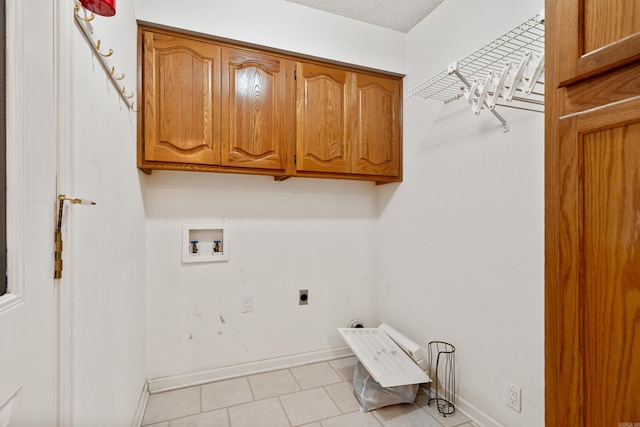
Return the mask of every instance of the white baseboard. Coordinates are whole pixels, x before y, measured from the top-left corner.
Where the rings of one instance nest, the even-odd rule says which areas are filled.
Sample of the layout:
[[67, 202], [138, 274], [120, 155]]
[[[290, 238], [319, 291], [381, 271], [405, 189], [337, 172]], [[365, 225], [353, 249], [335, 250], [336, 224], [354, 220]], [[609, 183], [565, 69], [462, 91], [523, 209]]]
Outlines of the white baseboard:
[[463, 414], [472, 421], [472, 423], [478, 427], [505, 427], [505, 426], [478, 408], [459, 396], [456, 396], [456, 410], [460, 411]]
[[148, 381], [145, 381], [142, 390], [136, 410], [132, 423], [132, 427], [140, 427], [142, 424], [147, 405], [149, 397], [149, 390]]
[[151, 394], [233, 378], [293, 367], [351, 356], [353, 355], [349, 347], [345, 346], [323, 350], [287, 356], [247, 363], [223, 367], [205, 371], [154, 379], [148, 381], [148, 392]]

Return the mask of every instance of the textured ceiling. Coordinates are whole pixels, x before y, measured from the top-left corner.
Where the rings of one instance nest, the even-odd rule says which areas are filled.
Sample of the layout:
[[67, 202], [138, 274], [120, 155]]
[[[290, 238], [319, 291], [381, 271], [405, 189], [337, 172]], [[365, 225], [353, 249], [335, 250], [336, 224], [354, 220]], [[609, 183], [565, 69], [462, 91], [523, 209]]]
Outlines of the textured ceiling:
[[439, 5], [444, 0], [286, 0], [288, 1], [320, 10], [406, 33]]

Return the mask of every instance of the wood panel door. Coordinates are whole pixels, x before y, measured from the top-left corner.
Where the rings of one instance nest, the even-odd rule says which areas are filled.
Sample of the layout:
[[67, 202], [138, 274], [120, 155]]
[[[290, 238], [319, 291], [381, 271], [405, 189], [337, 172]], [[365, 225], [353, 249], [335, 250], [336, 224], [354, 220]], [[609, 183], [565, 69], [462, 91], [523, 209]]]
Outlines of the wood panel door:
[[352, 173], [371, 175], [395, 177], [399, 175], [401, 130], [399, 125], [400, 121], [401, 101], [401, 80], [371, 76], [363, 74], [353, 74], [352, 95], [352, 106], [353, 110], [352, 119]]
[[631, 100], [563, 118], [560, 122], [560, 153], [559, 170], [564, 177], [562, 191], [559, 276], [561, 289], [558, 296], [562, 309], [562, 321], [559, 325], [559, 340], [562, 345], [559, 362], [558, 406], [561, 410], [557, 426], [617, 426], [627, 422], [640, 423], [640, 316], [640, 96]]
[[545, 315], [546, 425], [550, 427], [634, 426], [640, 422], [640, 263], [640, 5], [634, 0], [546, 0], [546, 51], [545, 98], [545, 247]]
[[190, 39], [146, 31], [144, 35], [144, 61], [143, 65], [144, 97], [144, 159], [150, 161], [213, 165], [220, 165], [220, 47], [213, 44]]
[[350, 137], [349, 114], [350, 97], [348, 79], [350, 74], [344, 70], [312, 64], [298, 63], [296, 71], [297, 89], [297, 134], [296, 141], [297, 151], [296, 170], [303, 171], [345, 173], [350, 173]]
[[562, 43], [558, 45], [560, 61], [553, 66], [557, 68], [559, 84], [564, 85], [608, 71], [640, 59], [640, 3], [636, 0], [566, 0], [552, 4], [547, 0], [547, 12], [558, 7], [557, 13], [562, 16], [561, 26], [557, 29]]
[[229, 166], [283, 170], [285, 166], [287, 142], [287, 125], [294, 127], [294, 123], [287, 123], [287, 119], [293, 115], [286, 110], [295, 106], [287, 102], [287, 92], [295, 90], [293, 71], [286, 68], [291, 62], [278, 57], [238, 49], [224, 48], [222, 54], [222, 165]]

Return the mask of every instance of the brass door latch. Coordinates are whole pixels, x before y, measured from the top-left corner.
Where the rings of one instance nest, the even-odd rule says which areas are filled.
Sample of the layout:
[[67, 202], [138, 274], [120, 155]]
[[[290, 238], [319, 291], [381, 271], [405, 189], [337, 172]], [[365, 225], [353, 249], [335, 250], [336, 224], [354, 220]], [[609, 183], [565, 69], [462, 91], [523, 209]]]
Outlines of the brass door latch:
[[73, 204], [90, 205], [96, 205], [94, 201], [76, 198], [71, 198], [64, 195], [58, 195], [58, 214], [57, 223], [54, 240], [55, 249], [54, 258], [54, 279], [60, 279], [62, 276], [63, 265], [62, 254], [63, 249], [62, 232], [61, 230], [63, 213], [64, 201], [68, 201]]

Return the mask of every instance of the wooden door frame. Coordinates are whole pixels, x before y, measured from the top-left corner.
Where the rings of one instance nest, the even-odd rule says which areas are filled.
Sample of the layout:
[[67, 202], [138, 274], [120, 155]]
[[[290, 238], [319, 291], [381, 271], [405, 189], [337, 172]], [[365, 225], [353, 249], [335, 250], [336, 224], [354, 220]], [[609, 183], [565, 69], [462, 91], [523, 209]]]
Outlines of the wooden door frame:
[[[558, 352], [560, 347], [559, 336], [559, 326], [560, 294], [558, 273], [559, 269], [559, 200], [560, 194], [558, 169], [559, 149], [559, 125], [557, 119], [560, 115], [560, 90], [556, 74], [547, 66], [545, 72], [545, 231], [545, 300], [544, 304], [545, 314], [545, 425], [550, 426], [558, 426], [558, 414], [560, 409], [558, 403], [558, 379], [559, 375]], [[545, 61], [550, 64], [558, 64], [557, 50], [555, 46], [560, 42], [555, 23], [560, 1], [546, 0], [545, 9]]]

